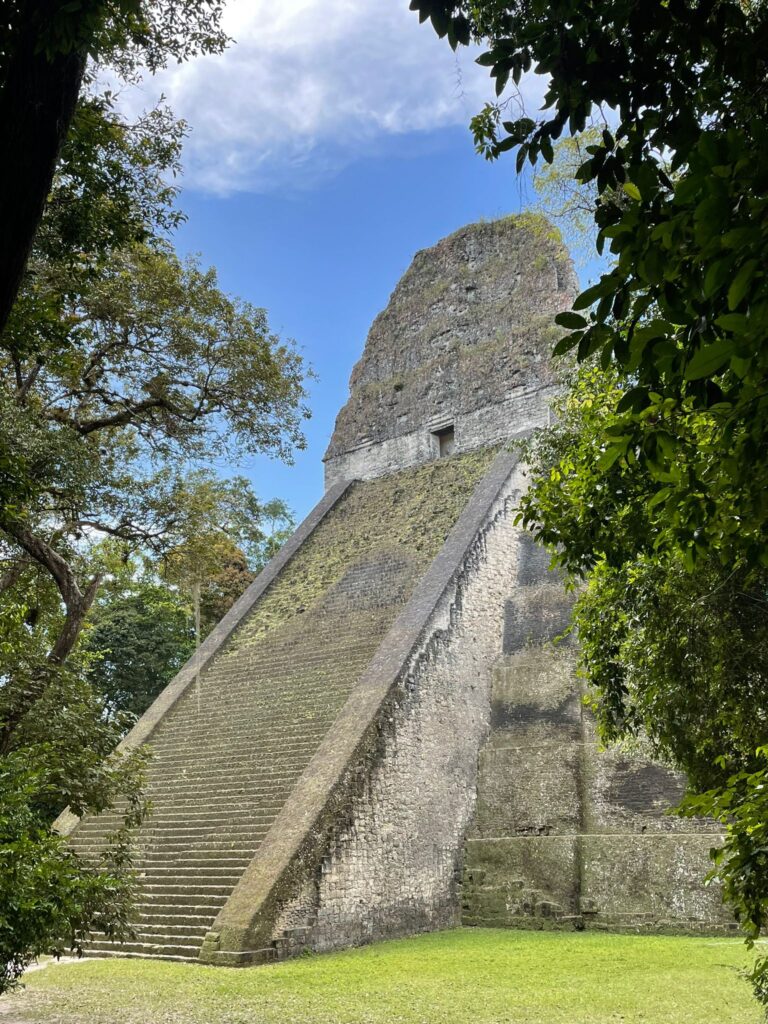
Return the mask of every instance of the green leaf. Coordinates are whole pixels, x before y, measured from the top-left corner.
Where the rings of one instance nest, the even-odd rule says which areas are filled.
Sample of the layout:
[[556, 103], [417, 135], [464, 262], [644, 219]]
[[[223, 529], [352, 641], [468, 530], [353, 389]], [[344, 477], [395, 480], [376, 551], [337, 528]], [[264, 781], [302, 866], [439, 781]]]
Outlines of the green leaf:
[[735, 310], [739, 305], [747, 293], [750, 284], [758, 267], [758, 260], [753, 259], [746, 262], [739, 270], [729, 288], [728, 293], [728, 306], [731, 311]]
[[741, 333], [746, 329], [748, 321], [744, 314], [731, 313], [722, 315], [715, 319], [715, 324], [730, 333]]
[[632, 199], [636, 201], [641, 201], [642, 197], [639, 188], [631, 182], [627, 181], [622, 184], [623, 191]]
[[599, 299], [611, 293], [613, 286], [613, 279], [608, 277], [603, 277], [599, 282], [582, 292], [576, 299], [573, 304], [573, 310], [579, 310], [588, 308]]
[[560, 326], [569, 329], [582, 329], [587, 327], [587, 320], [580, 315], [572, 311], [564, 311], [555, 316], [555, 323]]
[[703, 289], [705, 297], [709, 298], [719, 290], [728, 278], [731, 272], [732, 263], [732, 259], [728, 258], [723, 258], [712, 263], [707, 270], [704, 280]]
[[646, 508], [649, 510], [664, 502], [673, 492], [673, 488], [669, 487], [659, 489], [646, 503]]
[[734, 356], [730, 360], [730, 367], [739, 379], [744, 379], [749, 371], [751, 366], [751, 360]]
[[614, 444], [607, 448], [601, 455], [597, 463], [597, 467], [602, 473], [611, 468], [625, 452], [625, 445], [621, 444]]
[[686, 380], [691, 381], [712, 376], [730, 360], [732, 353], [731, 342], [725, 339], [721, 339], [699, 349], [692, 357], [686, 366], [684, 376]]
[[579, 331], [565, 336], [558, 341], [553, 350], [553, 356], [560, 356], [570, 351], [580, 343], [584, 332]]
[[639, 386], [631, 389], [621, 398], [616, 408], [616, 412], [620, 414], [630, 410], [637, 412], [649, 405], [650, 401], [647, 388]]
[[674, 329], [673, 324], [667, 320], [656, 318], [634, 330], [632, 340], [632, 349], [636, 344], [644, 346], [648, 341], [665, 336]]

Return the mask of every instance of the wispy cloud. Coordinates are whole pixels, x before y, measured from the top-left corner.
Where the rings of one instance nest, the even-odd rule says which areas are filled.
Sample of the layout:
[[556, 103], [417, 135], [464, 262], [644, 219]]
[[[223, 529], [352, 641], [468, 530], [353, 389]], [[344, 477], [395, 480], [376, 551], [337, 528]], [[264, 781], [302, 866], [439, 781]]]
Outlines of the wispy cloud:
[[[466, 48], [457, 55], [408, 9], [408, 0], [235, 0], [230, 0], [225, 15], [225, 29], [236, 41], [225, 53], [168, 69], [125, 99], [131, 106], [150, 103], [162, 92], [175, 113], [189, 122], [192, 132], [185, 148], [185, 186], [218, 193], [308, 187], [375, 148], [385, 137], [426, 132], [452, 125], [464, 125], [492, 94], [486, 69], [479, 68]], [[533, 105], [538, 105], [540, 85], [533, 80], [523, 88]]]

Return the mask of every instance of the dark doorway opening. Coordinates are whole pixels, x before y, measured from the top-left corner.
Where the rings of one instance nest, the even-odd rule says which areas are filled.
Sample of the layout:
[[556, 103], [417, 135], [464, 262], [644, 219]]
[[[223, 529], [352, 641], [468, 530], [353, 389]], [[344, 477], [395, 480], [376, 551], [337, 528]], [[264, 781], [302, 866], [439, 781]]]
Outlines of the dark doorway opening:
[[437, 443], [438, 455], [441, 458], [450, 456], [454, 452], [455, 444], [454, 426], [451, 425], [432, 432]]

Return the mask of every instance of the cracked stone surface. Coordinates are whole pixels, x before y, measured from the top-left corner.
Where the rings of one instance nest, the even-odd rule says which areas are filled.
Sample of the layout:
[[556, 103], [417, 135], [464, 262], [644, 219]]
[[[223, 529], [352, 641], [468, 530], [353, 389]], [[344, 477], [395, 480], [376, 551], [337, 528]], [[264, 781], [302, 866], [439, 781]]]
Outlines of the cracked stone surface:
[[455, 450], [460, 452], [499, 442], [543, 419], [555, 381], [549, 355], [560, 330], [553, 324], [556, 313], [570, 307], [579, 289], [573, 265], [556, 231], [540, 215], [524, 214], [464, 227], [428, 249], [418, 252], [369, 332], [364, 353], [351, 374], [349, 399], [339, 414], [325, 459], [328, 486], [344, 477], [369, 479], [439, 455], [437, 432], [449, 425], [455, 428]]

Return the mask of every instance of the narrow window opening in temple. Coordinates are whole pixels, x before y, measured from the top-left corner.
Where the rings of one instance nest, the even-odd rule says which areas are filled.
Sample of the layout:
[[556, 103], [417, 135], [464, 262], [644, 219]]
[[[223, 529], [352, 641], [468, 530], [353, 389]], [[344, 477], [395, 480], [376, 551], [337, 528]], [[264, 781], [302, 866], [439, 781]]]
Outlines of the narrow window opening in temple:
[[453, 425], [451, 425], [433, 432], [433, 436], [437, 439], [438, 453], [440, 458], [449, 456], [454, 453], [455, 442]]

